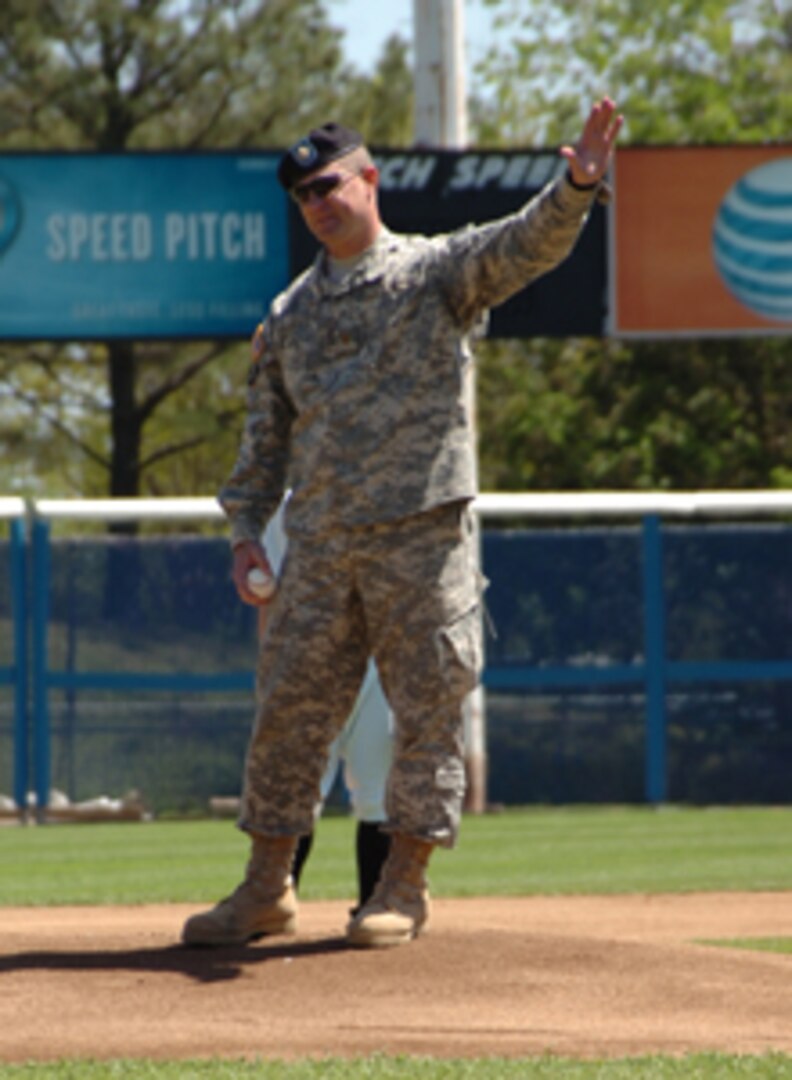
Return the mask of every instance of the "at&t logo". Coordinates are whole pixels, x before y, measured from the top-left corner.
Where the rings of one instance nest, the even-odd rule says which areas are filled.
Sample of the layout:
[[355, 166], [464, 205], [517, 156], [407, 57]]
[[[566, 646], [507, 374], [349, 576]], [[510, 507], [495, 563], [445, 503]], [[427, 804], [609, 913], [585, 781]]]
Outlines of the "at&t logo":
[[736, 298], [755, 313], [769, 319], [792, 322], [792, 157], [786, 157], [760, 166], [746, 174], [729, 190], [721, 204], [713, 226], [713, 251], [715, 263], [726, 286]]

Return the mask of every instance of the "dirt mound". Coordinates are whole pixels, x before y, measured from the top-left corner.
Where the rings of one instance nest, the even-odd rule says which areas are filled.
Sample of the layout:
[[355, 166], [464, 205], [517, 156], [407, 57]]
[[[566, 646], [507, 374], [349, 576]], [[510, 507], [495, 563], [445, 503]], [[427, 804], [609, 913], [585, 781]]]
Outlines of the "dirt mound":
[[256, 1056], [281, 1058], [382, 1053], [460, 1057], [484, 1055], [522, 1056], [543, 1053], [601, 1057], [656, 1052], [792, 1052], [792, 956], [706, 946], [700, 939], [792, 936], [792, 893], [729, 894], [661, 896], [498, 898], [435, 901], [431, 931], [408, 947], [381, 951], [348, 950], [343, 942], [344, 904], [304, 903], [298, 937], [271, 939], [246, 948], [192, 951], [177, 944], [181, 924], [196, 908], [183, 905], [122, 908], [0, 909], [0, 1061], [60, 1058]]

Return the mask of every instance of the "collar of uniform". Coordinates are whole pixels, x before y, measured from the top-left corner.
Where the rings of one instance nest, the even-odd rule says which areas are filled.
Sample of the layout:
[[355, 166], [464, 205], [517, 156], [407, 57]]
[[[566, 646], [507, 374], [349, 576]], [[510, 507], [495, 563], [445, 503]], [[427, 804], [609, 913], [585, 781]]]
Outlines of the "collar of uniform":
[[385, 272], [388, 254], [392, 247], [395, 236], [385, 226], [381, 226], [379, 234], [373, 244], [363, 255], [354, 270], [339, 281], [334, 281], [328, 271], [327, 256], [323, 248], [318, 254], [312, 268], [312, 284], [321, 296], [341, 296], [361, 286], [381, 279]]

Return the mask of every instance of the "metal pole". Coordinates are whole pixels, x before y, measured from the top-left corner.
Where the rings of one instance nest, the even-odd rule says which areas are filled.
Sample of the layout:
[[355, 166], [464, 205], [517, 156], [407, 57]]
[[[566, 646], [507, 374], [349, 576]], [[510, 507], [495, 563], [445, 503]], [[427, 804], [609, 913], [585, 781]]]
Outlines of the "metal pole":
[[663, 539], [659, 515], [650, 514], [643, 519], [643, 581], [646, 688], [646, 724], [645, 789], [647, 802], [659, 805], [667, 800], [666, 663], [665, 648], [665, 611], [663, 569]]
[[50, 791], [51, 753], [51, 739], [48, 696], [48, 663], [47, 650], [49, 611], [50, 563], [50, 530], [47, 522], [38, 519], [33, 522], [33, 562], [32, 585], [33, 637], [34, 767], [34, 777], [37, 800], [36, 815], [40, 823], [45, 822]]
[[463, 0], [414, 0], [415, 108], [415, 144], [460, 150], [467, 145], [468, 135], [464, 57], [464, 11]]
[[28, 597], [25, 520], [18, 519], [11, 522], [12, 605], [14, 629], [14, 657], [15, 679], [14, 704], [14, 799], [21, 816], [25, 819], [27, 812], [27, 796], [29, 776], [28, 685]]

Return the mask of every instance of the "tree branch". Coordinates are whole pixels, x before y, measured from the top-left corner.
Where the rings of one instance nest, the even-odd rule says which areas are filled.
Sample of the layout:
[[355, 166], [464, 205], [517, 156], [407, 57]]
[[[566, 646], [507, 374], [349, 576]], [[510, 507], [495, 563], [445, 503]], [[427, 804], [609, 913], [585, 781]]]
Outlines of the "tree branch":
[[33, 414], [39, 417], [53, 429], [66, 438], [71, 444], [79, 449], [91, 460], [105, 469], [110, 469], [110, 462], [108, 458], [100, 454], [91, 446], [72, 431], [57, 417], [49, 414], [46, 410], [42, 408], [37, 398], [33, 395], [27, 394], [15, 387], [11, 387], [10, 392], [13, 397], [27, 406]]
[[149, 467], [169, 457], [189, 449], [193, 449], [204, 444], [208, 441], [208, 436], [196, 436], [176, 443], [174, 443], [164, 446], [141, 459], [140, 464], [140, 469], [141, 473]]
[[207, 352], [187, 363], [180, 369], [163, 381], [140, 401], [136, 410], [141, 420], [148, 419], [158, 406], [172, 394], [176, 392], [185, 385], [210, 363], [218, 357], [228, 347], [225, 343], [215, 342]]

